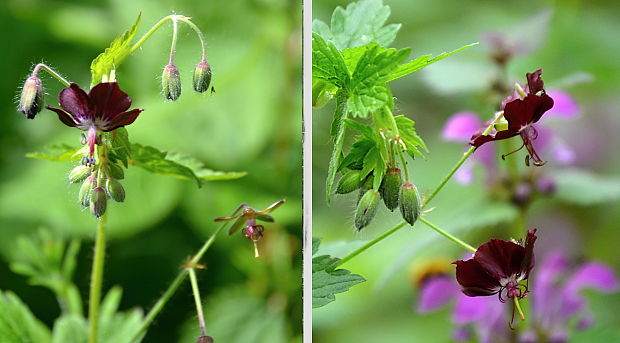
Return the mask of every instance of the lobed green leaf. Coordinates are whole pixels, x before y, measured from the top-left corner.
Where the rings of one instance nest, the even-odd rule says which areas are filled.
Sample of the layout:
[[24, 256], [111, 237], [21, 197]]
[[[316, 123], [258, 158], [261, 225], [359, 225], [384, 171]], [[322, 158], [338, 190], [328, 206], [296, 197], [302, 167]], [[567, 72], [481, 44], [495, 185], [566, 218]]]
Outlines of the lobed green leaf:
[[414, 154], [424, 158], [424, 156], [418, 148], [423, 149], [426, 153], [430, 152], [422, 139], [417, 133], [415, 129], [415, 122], [408, 118], [402, 115], [399, 115], [394, 117], [400, 136], [407, 148], [407, 152], [413, 157]]
[[27, 153], [25, 156], [29, 158], [39, 159], [60, 162], [79, 161], [85, 153], [85, 147], [76, 148], [66, 144], [60, 144], [56, 145], [47, 146], [44, 151]]
[[342, 55], [332, 43], [323, 39], [320, 35], [313, 33], [312, 38], [312, 75], [313, 79], [318, 79], [323, 80], [339, 88], [343, 88], [348, 84], [350, 76]]
[[23, 343], [51, 343], [51, 334], [48, 328], [34, 316], [26, 305], [14, 294], [8, 291], [4, 292], [0, 291], [0, 342]]

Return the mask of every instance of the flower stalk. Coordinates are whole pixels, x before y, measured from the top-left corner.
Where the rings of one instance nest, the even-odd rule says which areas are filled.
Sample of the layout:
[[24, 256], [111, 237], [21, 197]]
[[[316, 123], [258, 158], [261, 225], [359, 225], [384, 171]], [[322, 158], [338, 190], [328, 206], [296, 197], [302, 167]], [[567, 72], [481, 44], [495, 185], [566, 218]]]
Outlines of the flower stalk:
[[96, 343], [97, 341], [99, 308], [101, 296], [101, 292], [103, 279], [103, 275], [105, 254], [106, 228], [106, 216], [104, 212], [102, 217], [98, 219], [97, 226], [94, 256], [92, 269], [89, 302], [89, 328], [88, 343]]
[[201, 336], [207, 336], [206, 331], [204, 318], [202, 304], [200, 295], [194, 266], [190, 266], [187, 268], [190, 279], [191, 284], [196, 307], [199, 324], [200, 329], [201, 333]]

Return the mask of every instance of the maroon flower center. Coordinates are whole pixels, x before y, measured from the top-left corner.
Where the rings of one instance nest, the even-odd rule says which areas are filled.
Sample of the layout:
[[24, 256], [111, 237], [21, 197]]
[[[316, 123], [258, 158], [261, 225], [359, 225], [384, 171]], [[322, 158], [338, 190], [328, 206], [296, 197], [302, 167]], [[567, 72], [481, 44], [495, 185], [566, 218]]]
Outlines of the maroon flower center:
[[522, 278], [518, 275], [513, 275], [508, 278], [500, 280], [500, 290], [498, 293], [499, 299], [502, 303], [506, 301], [506, 298], [516, 298], [521, 299], [528, 295], [528, 289], [527, 285], [520, 284], [519, 281]]

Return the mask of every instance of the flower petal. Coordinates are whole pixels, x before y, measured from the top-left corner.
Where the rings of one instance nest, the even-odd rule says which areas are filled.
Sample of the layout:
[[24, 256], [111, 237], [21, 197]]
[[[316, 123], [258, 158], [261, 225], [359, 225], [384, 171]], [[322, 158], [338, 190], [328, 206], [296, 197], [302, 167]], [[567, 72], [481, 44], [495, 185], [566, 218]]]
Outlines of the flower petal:
[[101, 119], [108, 120], [117, 114], [127, 111], [131, 105], [131, 100], [127, 94], [120, 89], [117, 82], [110, 82], [106, 83], [99, 83], [91, 89], [88, 95], [90, 98], [94, 107], [96, 117]]
[[69, 87], [64, 88], [59, 95], [59, 102], [61, 107], [78, 121], [84, 118], [91, 118], [93, 113], [92, 108], [93, 110], [92, 104], [87, 94], [75, 83], [71, 83]]
[[481, 121], [475, 113], [467, 111], [463, 112], [459, 112], [451, 116], [446, 123], [442, 132], [442, 138], [447, 141], [466, 142], [468, 141], [472, 134], [479, 130], [482, 125]]
[[130, 111], [117, 114], [111, 118], [111, 121], [103, 128], [101, 128], [102, 131], [107, 132], [114, 130], [120, 127], [132, 124], [138, 116], [144, 109], [134, 109]]
[[530, 124], [537, 122], [541, 118], [544, 113], [552, 108], [554, 103], [552, 98], [545, 94], [540, 96], [529, 94], [523, 99], [516, 99], [506, 104], [504, 111], [504, 116], [508, 122], [509, 126], [509, 131], [519, 131]]
[[540, 69], [532, 73], [526, 73], [527, 82], [528, 82], [529, 93], [531, 94], [535, 94], [541, 91], [544, 91], [544, 83], [541, 77], [540, 77], [542, 73], [542, 69]]
[[485, 143], [496, 140], [500, 140], [510, 138], [520, 134], [518, 131], [504, 130], [488, 135], [482, 135], [482, 132], [479, 132], [473, 135], [470, 139], [470, 145], [477, 147], [479, 147]]
[[565, 92], [557, 90], [547, 92], [547, 94], [554, 100], [554, 105], [552, 109], [547, 112], [546, 117], [557, 116], [567, 118], [573, 118], [578, 115], [580, 110], [579, 106], [573, 97], [569, 94]]
[[420, 293], [416, 311], [423, 314], [429, 313], [438, 309], [446, 304], [458, 294], [458, 288], [456, 282], [452, 279], [446, 276], [436, 276], [424, 282], [423, 283], [420, 289]]
[[495, 279], [485, 272], [485, 271], [475, 258], [465, 261], [460, 260], [453, 262], [456, 266], [456, 275], [458, 283], [461, 285], [463, 293], [471, 297], [480, 296], [485, 296], [495, 294], [500, 290], [500, 285], [497, 279]]
[[485, 272], [491, 277], [497, 280], [518, 274], [521, 270], [521, 266], [524, 260], [525, 252], [525, 248], [515, 243], [498, 239], [491, 239], [490, 241], [483, 244], [477, 249], [474, 258]]
[[522, 262], [521, 267], [521, 271], [525, 272], [524, 279], [527, 279], [529, 274], [533, 268], [535, 264], [534, 244], [537, 239], [536, 233], [538, 229], [529, 229], [526, 236], [525, 247], [525, 253]]
[[593, 289], [604, 292], [613, 292], [618, 291], [620, 284], [613, 270], [604, 264], [596, 262], [588, 262], [590, 263], [583, 264], [573, 275], [567, 283], [566, 286], [567, 291], [576, 293], [586, 288]]
[[66, 112], [61, 109], [56, 108], [51, 106], [46, 106], [46, 108], [55, 112], [56, 112], [61, 122], [70, 127], [76, 127], [77, 124], [75, 122], [72, 116], [70, 115]]

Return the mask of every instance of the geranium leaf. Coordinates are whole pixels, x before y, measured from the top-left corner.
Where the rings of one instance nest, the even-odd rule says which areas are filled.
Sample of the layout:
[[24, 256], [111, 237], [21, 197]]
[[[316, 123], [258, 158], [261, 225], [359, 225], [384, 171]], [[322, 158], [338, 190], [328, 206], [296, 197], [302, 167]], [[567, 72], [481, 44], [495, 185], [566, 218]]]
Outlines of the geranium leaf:
[[402, 115], [399, 115], [394, 117], [400, 136], [407, 148], [407, 152], [411, 155], [415, 154], [421, 157], [425, 157], [418, 148], [420, 148], [427, 153], [429, 152], [427, 147], [421, 137], [419, 137], [415, 129], [415, 122], [408, 118]]
[[86, 151], [85, 147], [81, 147], [77, 148], [66, 144], [60, 144], [56, 145], [52, 145], [47, 147], [44, 151], [27, 153], [25, 157], [52, 161], [60, 162], [79, 161], [82, 157]]
[[0, 342], [23, 343], [51, 343], [51, 334], [48, 328], [33, 315], [29, 309], [16, 295], [11, 292], [0, 292]]
[[584, 206], [606, 203], [620, 199], [620, 178], [609, 176], [603, 176], [582, 170], [571, 169], [567, 170], [559, 170], [555, 172], [554, 177], [557, 188], [556, 197], [564, 202]]
[[350, 77], [349, 72], [345, 64], [343, 57], [336, 47], [331, 43], [323, 39], [319, 34], [313, 33], [312, 36], [312, 75], [313, 79], [318, 79], [323, 80], [340, 88], [343, 88], [348, 82]]

